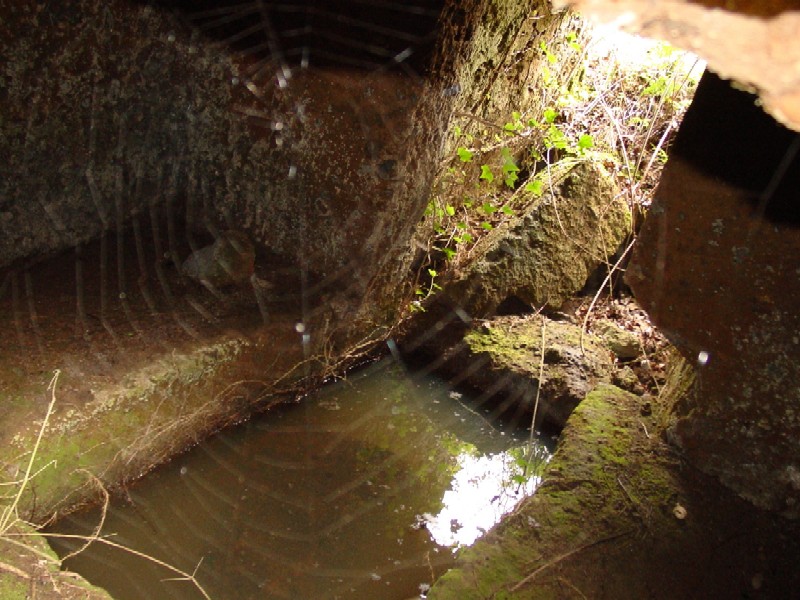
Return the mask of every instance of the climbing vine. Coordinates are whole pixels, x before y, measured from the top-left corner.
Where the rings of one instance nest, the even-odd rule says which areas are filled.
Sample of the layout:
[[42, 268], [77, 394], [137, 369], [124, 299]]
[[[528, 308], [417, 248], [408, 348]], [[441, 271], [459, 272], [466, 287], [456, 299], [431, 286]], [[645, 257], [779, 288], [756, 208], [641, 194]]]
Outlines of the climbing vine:
[[451, 124], [451, 151], [443, 164], [425, 213], [422, 229], [427, 253], [412, 309], [418, 310], [438, 289], [442, 273], [469, 256], [470, 249], [501, 222], [515, 217], [520, 211], [551, 192], [570, 169], [580, 162], [590, 161], [620, 184], [634, 216], [634, 228], [648, 208], [661, 169], [667, 160], [669, 142], [691, 100], [699, 73], [681, 52], [664, 43], [653, 44], [635, 63], [622, 58], [619, 51], [596, 39], [588, 29], [571, 29], [551, 44], [541, 41], [529, 49], [540, 68], [533, 83], [520, 82], [539, 93], [534, 101], [520, 101], [520, 107], [496, 122], [475, 114], [457, 111]]

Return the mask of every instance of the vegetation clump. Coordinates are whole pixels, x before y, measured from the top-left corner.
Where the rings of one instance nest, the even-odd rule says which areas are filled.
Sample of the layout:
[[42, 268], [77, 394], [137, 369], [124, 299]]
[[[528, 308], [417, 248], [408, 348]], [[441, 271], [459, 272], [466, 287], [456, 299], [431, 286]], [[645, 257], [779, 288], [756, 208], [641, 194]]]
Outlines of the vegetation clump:
[[647, 42], [633, 37], [635, 59], [619, 51], [602, 36], [578, 21], [572, 21], [569, 29], [551, 43], [530, 44], [526, 51], [533, 54], [530, 80], [519, 83], [523, 89], [536, 89], [540, 94], [533, 100], [529, 94], [520, 94], [519, 109], [494, 118], [458, 111], [451, 120], [451, 151], [440, 169], [419, 233], [427, 253], [421, 267], [413, 310], [424, 309], [425, 301], [439, 290], [444, 271], [470, 260], [471, 250], [482, 237], [519, 214], [529, 200], [554, 194], [565, 177], [577, 164], [592, 163], [604, 176], [615, 181], [634, 217], [630, 225], [630, 245], [648, 208], [662, 168], [667, 161], [670, 141], [693, 95], [701, 71], [693, 57], [664, 43]]

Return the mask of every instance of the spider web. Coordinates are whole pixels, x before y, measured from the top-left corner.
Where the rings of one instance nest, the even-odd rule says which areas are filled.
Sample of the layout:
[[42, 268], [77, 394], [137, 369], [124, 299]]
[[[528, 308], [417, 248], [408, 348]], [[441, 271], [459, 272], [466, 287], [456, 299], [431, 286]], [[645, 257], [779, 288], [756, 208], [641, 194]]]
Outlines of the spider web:
[[[241, 398], [264, 397], [269, 404], [270, 372], [293, 374], [282, 386], [288, 392], [311, 371], [292, 368], [311, 359], [311, 327], [337, 320], [364, 295], [373, 271], [360, 272], [365, 262], [355, 233], [373, 225], [374, 214], [353, 215], [377, 207], [404, 184], [400, 158], [412, 124], [411, 118], [432, 58], [440, 1], [232, 2], [182, 0], [99, 7], [86, 0], [53, 6], [40, 3], [50, 26], [74, 32], [77, 43], [118, 49], [120, 30], [131, 36], [132, 71], [117, 53], [90, 72], [96, 80], [86, 88], [52, 87], [59, 69], [78, 69], [82, 63], [53, 48], [70, 40], [47, 40], [30, 50], [41, 76], [30, 92], [9, 92], [21, 104], [27, 99], [31, 111], [9, 146], [11, 173], [0, 197], [0, 213], [15, 223], [4, 243], [0, 317], [10, 340], [0, 353], [6, 377], [36, 386], [56, 368], [63, 369], [62, 405], [95, 403], [95, 389], [202, 346], [223, 353], [251, 334], [272, 362], [241, 366], [227, 375], [231, 422], [248, 412]], [[382, 422], [395, 422], [406, 408], [396, 403], [430, 384], [401, 372], [390, 376], [367, 410], [327, 424], [325, 406], [274, 408], [273, 421], [290, 423], [282, 429], [267, 418], [220, 435], [198, 452], [222, 467], [222, 481], [208, 481], [196, 455], [172, 463], [152, 476], [159, 493], [145, 497], [130, 489], [127, 510], [111, 504], [110, 520], [158, 542], [153, 553], [191, 572], [199, 556], [186, 548], [206, 547], [199, 580], [216, 580], [215, 597], [375, 597], [407, 597], [450, 565], [450, 554], [432, 555], [426, 531], [394, 531], [374, 521], [376, 507], [392, 503], [410, 525], [422, 510], [435, 510], [438, 498], [425, 498], [426, 486], [449, 481], [444, 459], [408, 469], [409, 453], [434, 457], [446, 429], [431, 429], [430, 420], [396, 422], [409, 429], [405, 453], [390, 452], [374, 433]], [[118, 597], [142, 598], [164, 593], [187, 598], [199, 597], [187, 584], [159, 581], [167, 576], [153, 567], [148, 575], [134, 574], [100, 549], [75, 559], [95, 564]], [[84, 118], [85, 141], [66, 148], [60, 176], [51, 172], [32, 182], [37, 162], [60, 151], [43, 143], [53, 118], [53, 98], [64, 100], [54, 116]], [[372, 568], [347, 557], [350, 544], [369, 557], [373, 534], [409, 542], [392, 557], [377, 557]], [[344, 195], [357, 193], [363, 181], [375, 181], [374, 200], [349, 209]], [[178, 420], [194, 418], [180, 403], [195, 394], [191, 387], [174, 386]], [[83, 515], [61, 526], [70, 531], [91, 529], [94, 517]], [[58, 189], [83, 198], [79, 211], [59, 204]], [[142, 456], [136, 449], [120, 449], [132, 471]], [[208, 259], [227, 252], [231, 259], [219, 273]], [[213, 105], [222, 80], [231, 100], [221, 107]], [[11, 203], [21, 193], [34, 199], [25, 213]], [[337, 254], [329, 236], [356, 239]], [[187, 432], [165, 432], [176, 437], [172, 450], [188, 443]], [[341, 177], [344, 193], [330, 192], [330, 180]], [[86, 35], [81, 19], [93, 19], [96, 28]], [[161, 404], [143, 431], [154, 429]], [[419, 497], [416, 509], [399, 494]], [[213, 114], [225, 114], [224, 120], [204, 122]], [[242, 437], [260, 440], [239, 448]], [[375, 225], [378, 237], [391, 234]], [[214, 143], [227, 150], [215, 156]], [[190, 505], [173, 500], [188, 495]]]

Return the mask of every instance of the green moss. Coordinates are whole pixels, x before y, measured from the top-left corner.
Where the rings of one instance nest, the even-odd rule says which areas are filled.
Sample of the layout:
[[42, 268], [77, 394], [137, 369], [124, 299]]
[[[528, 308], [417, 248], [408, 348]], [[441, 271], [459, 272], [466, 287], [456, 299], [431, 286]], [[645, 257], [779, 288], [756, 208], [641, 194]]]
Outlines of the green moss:
[[28, 593], [30, 590], [30, 584], [23, 579], [7, 574], [0, 572], [0, 598], [7, 600], [26, 600], [29, 598]]
[[602, 384], [589, 393], [569, 419], [554, 456], [547, 469], [544, 483], [533, 497], [526, 500], [511, 519], [504, 521], [489, 535], [462, 555], [459, 568], [451, 571], [435, 585], [429, 597], [434, 600], [445, 598], [499, 598], [503, 592], [510, 598], [542, 598], [561, 597], [558, 590], [546, 584], [548, 579], [521, 587], [513, 594], [509, 591], [527, 575], [560, 554], [618, 533], [641, 528], [643, 519], [647, 527], [658, 527], [659, 535], [676, 535], [675, 519], [668, 515], [675, 496], [676, 485], [668, 471], [643, 444], [649, 442], [639, 431], [640, 423], [635, 396], [610, 385]]
[[[211, 382], [224, 375], [228, 366], [242, 351], [242, 342], [228, 341], [184, 355], [174, 355], [167, 361], [155, 361], [145, 369], [131, 374], [121, 383], [94, 392], [92, 400], [83, 407], [63, 410], [58, 404], [39, 447], [34, 466], [35, 477], [29, 482], [19, 508], [21, 514], [33, 519], [45, 517], [53, 510], [93, 497], [97, 491], [90, 478], [95, 475], [109, 487], [139, 476], [146, 470], [192, 442], [198, 435], [229, 415], [236, 407], [224, 402]], [[27, 422], [24, 430], [16, 433], [11, 443], [0, 449], [0, 459], [10, 477], [18, 477], [24, 472], [41, 423]], [[202, 379], [207, 385], [195, 385]]]
[[[540, 368], [542, 342], [541, 323], [539, 319], [520, 320], [516, 319], [496, 319], [466, 333], [464, 340], [473, 354], [486, 353], [491, 355], [493, 363], [499, 368], [507, 368], [535, 376]], [[550, 372], [558, 367], [564, 355], [581, 347], [581, 342], [587, 357], [587, 362], [605, 363], [607, 353], [592, 335], [587, 334], [582, 337], [580, 328], [570, 324], [547, 320], [545, 331], [545, 345], [546, 353], [553, 353], [553, 359], [547, 358], [547, 367]]]
[[[478, 330], [472, 330], [464, 338], [470, 349], [474, 353], [488, 352], [499, 362], [503, 362], [507, 364], [519, 364], [527, 361], [531, 355], [530, 349], [535, 347], [535, 340], [525, 335], [515, 334], [498, 327], [485, 327]], [[541, 345], [540, 339], [537, 345]]]

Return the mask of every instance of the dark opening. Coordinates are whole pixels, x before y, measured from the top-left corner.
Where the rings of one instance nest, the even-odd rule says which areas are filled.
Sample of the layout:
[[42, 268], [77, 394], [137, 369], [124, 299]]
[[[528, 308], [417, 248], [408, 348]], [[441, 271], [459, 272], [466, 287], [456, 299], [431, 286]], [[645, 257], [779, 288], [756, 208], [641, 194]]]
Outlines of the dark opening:
[[[800, 134], [781, 125], [759, 107], [755, 95], [733, 88], [730, 83], [707, 71], [698, 86], [709, 91], [695, 96], [693, 109], [688, 112], [673, 148], [673, 156], [679, 156], [704, 172], [733, 186], [750, 192], [749, 199], [755, 213], [773, 222], [800, 227]], [[702, 124], [693, 122], [702, 119]]]
[[410, 69], [418, 75], [424, 75], [434, 46], [437, 20], [443, 4], [442, 0], [413, 0], [398, 2], [387, 0], [293, 0], [289, 2], [261, 1], [243, 2], [232, 0], [156, 0], [155, 5], [176, 10], [193, 26], [198, 28], [205, 36], [220, 42], [234, 51], [256, 60], [277, 60], [290, 67], [306, 66], [317, 67], [344, 67], [366, 69]]

